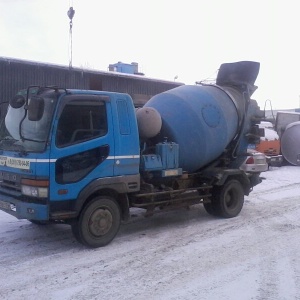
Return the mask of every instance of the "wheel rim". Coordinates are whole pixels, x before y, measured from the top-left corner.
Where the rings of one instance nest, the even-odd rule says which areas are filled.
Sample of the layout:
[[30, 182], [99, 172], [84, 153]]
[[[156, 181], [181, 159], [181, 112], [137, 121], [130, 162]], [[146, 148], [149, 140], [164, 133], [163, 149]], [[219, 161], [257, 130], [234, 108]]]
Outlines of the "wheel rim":
[[89, 230], [91, 234], [97, 237], [102, 236], [108, 233], [112, 226], [113, 221], [113, 217], [110, 211], [106, 209], [101, 208], [96, 210], [92, 213], [90, 218], [89, 221]]

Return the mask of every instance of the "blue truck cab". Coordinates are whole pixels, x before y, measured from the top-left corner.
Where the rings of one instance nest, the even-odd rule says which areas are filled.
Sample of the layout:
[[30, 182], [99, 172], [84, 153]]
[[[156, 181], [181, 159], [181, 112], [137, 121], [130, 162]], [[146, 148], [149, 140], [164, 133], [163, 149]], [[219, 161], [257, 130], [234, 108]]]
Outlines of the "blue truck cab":
[[1, 124], [0, 159], [0, 208], [20, 219], [27, 219], [37, 223], [46, 221], [65, 220], [71, 220], [77, 217], [87, 198], [97, 195], [100, 189], [124, 194], [139, 190], [140, 177], [139, 172], [140, 155], [139, 150], [139, 139], [133, 103], [129, 95], [117, 93], [75, 90], [61, 90], [54, 88], [47, 88], [43, 89], [29, 88], [26, 95], [19, 94], [11, 101], [5, 118]]

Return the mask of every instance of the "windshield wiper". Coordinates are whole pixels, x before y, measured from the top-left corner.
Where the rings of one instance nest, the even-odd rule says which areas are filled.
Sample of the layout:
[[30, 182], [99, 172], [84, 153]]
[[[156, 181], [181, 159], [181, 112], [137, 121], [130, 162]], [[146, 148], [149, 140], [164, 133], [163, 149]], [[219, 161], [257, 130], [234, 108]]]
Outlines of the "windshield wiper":
[[20, 151], [17, 153], [21, 156], [27, 156], [28, 154], [28, 152], [26, 151], [24, 146], [19, 144], [13, 144], [11, 148], [11, 150]]
[[1, 139], [0, 140], [0, 145], [6, 144], [7, 145], [11, 145], [17, 141], [19, 140], [12, 138], [14, 137], [8, 136], [5, 137]]
[[44, 143], [48, 140], [39, 140], [31, 139], [23, 137], [22, 136], [22, 141], [28, 141], [40, 143]]
[[[10, 150], [10, 151], [14, 150], [15, 151], [20, 151], [17, 153], [21, 156], [27, 156], [28, 154], [28, 153], [25, 149], [23, 145], [17, 144], [15, 143], [19, 141], [18, 140], [13, 138], [9, 136], [4, 137], [6, 138], [0, 139], [0, 146], [5, 146], [8, 148], [5, 150]], [[5, 149], [0, 149], [3, 150]]]

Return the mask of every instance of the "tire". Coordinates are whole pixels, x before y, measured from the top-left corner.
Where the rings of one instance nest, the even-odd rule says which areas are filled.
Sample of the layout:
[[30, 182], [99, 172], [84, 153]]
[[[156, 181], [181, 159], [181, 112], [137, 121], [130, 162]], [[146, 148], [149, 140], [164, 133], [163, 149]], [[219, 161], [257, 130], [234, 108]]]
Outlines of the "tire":
[[212, 203], [203, 203], [203, 205], [207, 213], [213, 216], [217, 216], [218, 214], [218, 213]]
[[102, 247], [110, 243], [114, 238], [118, 232], [120, 226], [121, 220], [121, 213], [120, 208], [116, 201], [113, 198], [101, 196], [96, 198], [90, 202], [85, 206], [78, 219], [72, 226], [72, 230], [73, 234], [77, 241], [85, 245], [93, 248]]
[[244, 202], [244, 192], [243, 188], [241, 184], [238, 180], [227, 180], [223, 186], [213, 188], [212, 199], [212, 210], [219, 216], [225, 218], [232, 218], [237, 216], [240, 212], [243, 206]]

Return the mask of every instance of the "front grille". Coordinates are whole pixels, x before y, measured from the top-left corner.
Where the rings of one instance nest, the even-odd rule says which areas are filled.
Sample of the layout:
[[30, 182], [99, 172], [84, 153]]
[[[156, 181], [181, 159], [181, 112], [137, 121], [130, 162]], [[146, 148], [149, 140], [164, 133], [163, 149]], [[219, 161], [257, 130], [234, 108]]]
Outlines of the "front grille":
[[0, 187], [3, 187], [1, 188], [17, 191], [21, 191], [21, 176], [18, 174], [7, 172], [0, 171]]
[[46, 204], [47, 204], [48, 200], [49, 199], [31, 197], [23, 195], [22, 196], [21, 189], [21, 175], [9, 172], [4, 172], [0, 171], [0, 194], [2, 194], [20, 201], [29, 203]]

